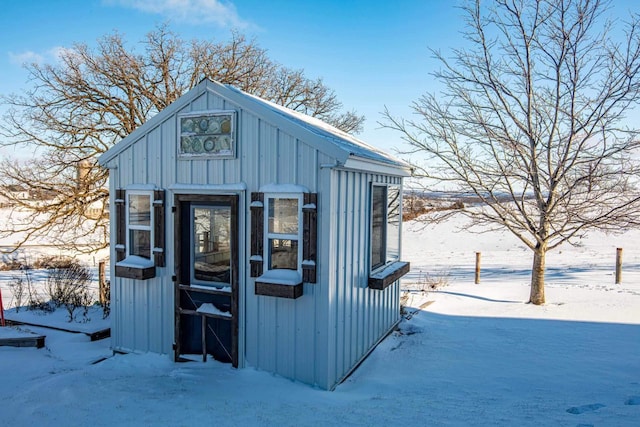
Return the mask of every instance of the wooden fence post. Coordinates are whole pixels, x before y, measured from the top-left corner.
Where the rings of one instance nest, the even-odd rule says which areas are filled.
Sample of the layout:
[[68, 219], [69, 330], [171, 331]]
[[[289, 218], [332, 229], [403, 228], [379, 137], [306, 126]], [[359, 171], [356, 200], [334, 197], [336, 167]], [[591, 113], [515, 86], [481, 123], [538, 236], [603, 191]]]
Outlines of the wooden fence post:
[[615, 284], [620, 284], [622, 280], [622, 254], [623, 248], [617, 248], [616, 251], [616, 267], [615, 280]]
[[476, 252], [475, 255], [476, 255], [475, 268], [475, 284], [479, 284], [480, 282], [480, 270], [481, 256], [481, 252]]
[[98, 265], [98, 270], [99, 292], [99, 301], [101, 305], [106, 304], [107, 298], [105, 294], [106, 290], [105, 281], [105, 261], [100, 261]]

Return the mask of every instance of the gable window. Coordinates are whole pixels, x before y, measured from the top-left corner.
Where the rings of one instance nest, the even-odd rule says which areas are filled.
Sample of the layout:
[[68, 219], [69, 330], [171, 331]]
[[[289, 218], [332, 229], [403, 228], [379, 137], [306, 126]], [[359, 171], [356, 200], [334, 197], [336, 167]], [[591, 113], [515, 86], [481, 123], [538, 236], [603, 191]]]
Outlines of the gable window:
[[179, 159], [208, 158], [234, 158], [236, 149], [235, 118], [235, 111], [216, 110], [212, 111], [204, 111], [179, 114], [178, 119], [179, 138], [178, 155]]
[[138, 279], [146, 279], [155, 277], [155, 267], [164, 265], [164, 190], [158, 190], [134, 189], [128, 190], [116, 190], [115, 202], [116, 206], [116, 243], [115, 247], [117, 260], [115, 272], [116, 276]]
[[289, 298], [297, 298], [302, 295], [303, 282], [316, 283], [316, 194], [301, 191], [296, 193], [286, 192], [252, 193], [251, 211], [252, 215], [251, 250], [251, 276], [256, 278], [256, 294]]
[[371, 186], [370, 258], [371, 266], [371, 274], [369, 278], [369, 287], [376, 289], [384, 289], [409, 271], [409, 264], [400, 261], [401, 216], [401, 198], [400, 185], [373, 184]]

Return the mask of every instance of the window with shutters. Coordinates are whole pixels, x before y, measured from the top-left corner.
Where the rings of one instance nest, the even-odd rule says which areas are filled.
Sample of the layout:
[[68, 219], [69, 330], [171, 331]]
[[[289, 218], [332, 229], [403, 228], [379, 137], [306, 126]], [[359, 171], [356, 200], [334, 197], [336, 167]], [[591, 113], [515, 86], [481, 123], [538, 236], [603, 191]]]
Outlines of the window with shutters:
[[153, 231], [151, 211], [152, 201], [152, 194], [146, 193], [130, 192], [127, 196], [127, 215], [126, 224], [128, 232], [126, 246], [128, 249], [127, 257], [136, 257], [151, 261], [151, 256]]
[[302, 202], [301, 195], [267, 195], [266, 199], [265, 232], [265, 246], [267, 254], [266, 265], [266, 270], [292, 270], [301, 272], [301, 253], [302, 245], [300, 244], [302, 227], [300, 223]]
[[164, 266], [164, 191], [160, 190], [117, 190], [115, 199], [116, 207], [116, 243], [115, 247], [117, 255], [116, 276], [138, 279], [146, 279], [155, 277], [155, 267]]
[[302, 282], [316, 283], [316, 193], [253, 193], [251, 203], [252, 225], [251, 276], [256, 278], [256, 294], [263, 295], [296, 298], [302, 295]]

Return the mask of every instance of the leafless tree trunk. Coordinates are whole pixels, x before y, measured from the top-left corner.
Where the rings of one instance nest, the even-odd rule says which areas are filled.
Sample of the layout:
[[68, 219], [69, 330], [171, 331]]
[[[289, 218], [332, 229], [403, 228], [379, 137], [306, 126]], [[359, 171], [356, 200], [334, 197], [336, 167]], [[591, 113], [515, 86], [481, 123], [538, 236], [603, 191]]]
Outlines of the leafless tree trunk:
[[[34, 151], [33, 158], [23, 162], [7, 159], [0, 163], [0, 190], [15, 208], [11, 219], [0, 231], [2, 235], [14, 235], [20, 245], [36, 236], [58, 246], [90, 251], [108, 246], [107, 171], [97, 166], [97, 157], [206, 77], [227, 84], [328, 122], [347, 132], [359, 132], [365, 118], [353, 112], [341, 112], [342, 107], [333, 90], [326, 87], [320, 79], [308, 79], [302, 70], [292, 70], [272, 61], [256, 42], [236, 33], [226, 42], [202, 41], [186, 42], [163, 25], [147, 35], [140, 50], [130, 49], [120, 35], [114, 34], [99, 40], [95, 48], [80, 43], [61, 52], [56, 64], [29, 64], [31, 88], [21, 95], [11, 94], [0, 98], [8, 112], [0, 124], [0, 145], [23, 147]], [[26, 199], [14, 192], [2, 191], [10, 188], [26, 189], [31, 195]]]
[[416, 120], [395, 119], [387, 110], [385, 125], [401, 132], [409, 148], [406, 152], [415, 159], [419, 153], [425, 162], [416, 165], [416, 175], [444, 189], [473, 193], [481, 202], [480, 206], [467, 206], [462, 211], [476, 225], [489, 229], [508, 229], [533, 251], [530, 303], [544, 304], [544, 277], [546, 252], [566, 242], [573, 243], [591, 229], [618, 232], [639, 223], [640, 209], [638, 130], [627, 128], [626, 113], [640, 101], [640, 44], [638, 15], [630, 15], [622, 41], [610, 38], [611, 23], [603, 19], [611, 4], [598, 0], [500, 0], [485, 2], [469, 0], [462, 9], [466, 19], [466, 47], [453, 51], [450, 58], [439, 52], [433, 53], [443, 68], [434, 75], [443, 88], [438, 94], [426, 94], [413, 104]]

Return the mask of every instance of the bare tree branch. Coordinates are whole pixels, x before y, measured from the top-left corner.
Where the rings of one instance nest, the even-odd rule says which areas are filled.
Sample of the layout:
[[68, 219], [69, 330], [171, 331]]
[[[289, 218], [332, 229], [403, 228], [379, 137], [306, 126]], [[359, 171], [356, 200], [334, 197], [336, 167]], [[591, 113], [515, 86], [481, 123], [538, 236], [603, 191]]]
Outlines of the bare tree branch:
[[443, 68], [434, 75], [444, 88], [442, 93], [423, 95], [413, 106], [417, 120], [395, 119], [387, 110], [384, 124], [401, 132], [408, 145], [407, 155], [424, 154], [428, 160], [416, 170], [419, 175], [447, 185], [448, 189], [475, 193], [482, 206], [462, 210], [477, 225], [490, 225], [508, 229], [533, 251], [534, 258], [531, 285], [531, 303], [544, 304], [544, 273], [546, 252], [596, 229], [614, 232], [640, 224], [640, 167], [638, 131], [625, 127], [625, 113], [640, 100], [640, 37], [638, 16], [632, 16], [623, 41], [617, 44], [610, 37], [611, 23], [603, 19], [610, 3], [599, 0], [498, 0], [487, 4], [469, 0], [463, 8], [466, 20], [468, 48], [453, 51], [452, 58], [433, 52]]
[[57, 63], [28, 65], [31, 87], [25, 93], [4, 95], [0, 99], [7, 112], [0, 124], [0, 145], [26, 148], [35, 151], [33, 159], [19, 163], [9, 158], [0, 164], [0, 190], [18, 187], [26, 190], [37, 198], [37, 202], [25, 200], [16, 193], [4, 191], [4, 195], [15, 208], [10, 222], [0, 231], [0, 235], [22, 235], [16, 243], [18, 247], [33, 238], [49, 238], [50, 243], [85, 251], [108, 247], [107, 171], [97, 166], [96, 158], [205, 78], [210, 78], [326, 121], [347, 132], [359, 132], [365, 118], [352, 111], [341, 112], [342, 106], [333, 90], [326, 87], [321, 79], [309, 79], [302, 70], [293, 70], [272, 61], [256, 41], [234, 32], [228, 41], [197, 40], [186, 42], [164, 25], [149, 33], [136, 50], [129, 47], [119, 33], [104, 36], [93, 48], [81, 43], [61, 52]]

